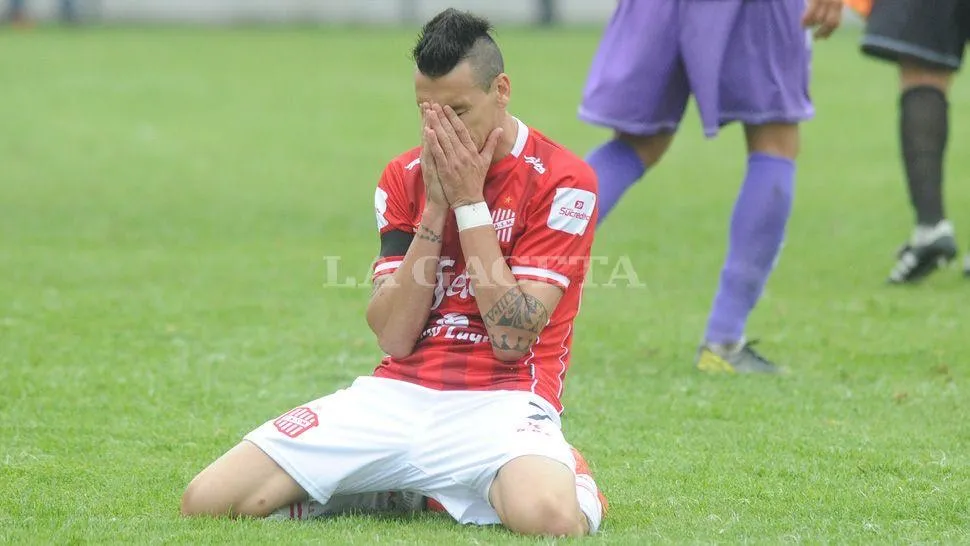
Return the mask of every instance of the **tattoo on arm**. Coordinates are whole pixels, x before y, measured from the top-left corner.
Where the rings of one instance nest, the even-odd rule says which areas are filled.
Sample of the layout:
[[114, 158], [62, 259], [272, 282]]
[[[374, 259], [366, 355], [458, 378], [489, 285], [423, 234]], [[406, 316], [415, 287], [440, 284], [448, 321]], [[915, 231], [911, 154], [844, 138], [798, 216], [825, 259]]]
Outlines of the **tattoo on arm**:
[[419, 228], [419, 232], [416, 238], [429, 241], [433, 243], [440, 243], [442, 239], [441, 235], [422, 225]]
[[373, 297], [384, 284], [390, 279], [391, 275], [386, 274], [376, 278], [373, 282], [371, 296]]
[[536, 338], [535, 334], [527, 338], [519, 336], [509, 336], [505, 333], [497, 337], [490, 337], [493, 348], [500, 350], [522, 352], [527, 352]]
[[538, 334], [548, 321], [548, 313], [545, 307], [539, 299], [523, 292], [519, 287], [513, 287], [506, 292], [486, 314], [483, 318], [487, 325], [504, 326], [525, 330]]
[[520, 330], [522, 335], [516, 335], [515, 332], [492, 337], [492, 343], [495, 348], [504, 350], [527, 351], [542, 329], [548, 322], [549, 317], [547, 309], [538, 298], [525, 293], [519, 287], [513, 287], [504, 294], [499, 300], [483, 317], [486, 327], [504, 327]]

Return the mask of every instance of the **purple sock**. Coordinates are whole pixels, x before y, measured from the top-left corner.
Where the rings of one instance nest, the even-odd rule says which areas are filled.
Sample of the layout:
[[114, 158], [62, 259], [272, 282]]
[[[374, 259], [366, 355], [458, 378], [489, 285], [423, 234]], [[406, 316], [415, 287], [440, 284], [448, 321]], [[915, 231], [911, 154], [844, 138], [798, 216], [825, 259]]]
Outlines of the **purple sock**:
[[644, 175], [646, 168], [634, 149], [626, 143], [619, 140], [611, 140], [590, 152], [586, 160], [596, 173], [598, 180], [598, 196], [597, 203], [599, 211], [597, 226], [603, 221], [625, 191]]
[[795, 171], [795, 162], [786, 158], [759, 153], [754, 153], [749, 156], [746, 176], [736, 202], [731, 219], [729, 249], [710, 317], [705, 338], [706, 342], [730, 344], [742, 340], [748, 317], [762, 294], [764, 286], [779, 256], [792, 206]]

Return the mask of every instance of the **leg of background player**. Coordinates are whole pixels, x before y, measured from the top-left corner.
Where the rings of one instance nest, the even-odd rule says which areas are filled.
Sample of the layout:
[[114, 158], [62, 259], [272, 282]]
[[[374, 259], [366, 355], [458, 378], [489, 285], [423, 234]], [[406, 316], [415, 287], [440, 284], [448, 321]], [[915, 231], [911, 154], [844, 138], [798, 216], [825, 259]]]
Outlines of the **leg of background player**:
[[647, 169], [658, 161], [670, 144], [685, 111], [690, 92], [683, 64], [680, 60], [680, 33], [678, 23], [682, 2], [678, 0], [620, 0], [604, 32], [588, 73], [578, 114], [580, 119], [591, 124], [612, 129], [615, 137], [589, 153], [586, 159], [598, 176], [598, 224], [604, 220], [626, 190], [642, 177]]
[[952, 77], [952, 71], [925, 67], [916, 60], [902, 59], [900, 65], [901, 98], [900, 103], [900, 139], [911, 199], [919, 226], [931, 227], [945, 219], [942, 194], [943, 160], [948, 134], [948, 112], [947, 95]]
[[918, 60], [903, 57], [899, 60], [900, 76], [900, 143], [911, 202], [916, 215], [916, 226], [910, 240], [899, 253], [899, 260], [889, 275], [889, 281], [895, 283], [915, 281], [930, 273], [940, 265], [953, 259], [956, 254], [953, 226], [945, 219], [942, 192], [944, 157], [948, 136], [948, 109], [947, 96], [953, 72], [944, 68], [934, 68]]
[[777, 373], [780, 369], [756, 352], [745, 339], [745, 327], [779, 256], [792, 206], [795, 174], [795, 160], [799, 151], [799, 123], [812, 118], [815, 112], [808, 93], [812, 51], [804, 38], [805, 3], [796, 1], [780, 2], [684, 2], [694, 36], [704, 36], [707, 41], [717, 37], [716, 57], [701, 39], [684, 48], [684, 59], [706, 133], [713, 136], [721, 126], [733, 122], [744, 123], [748, 154], [746, 174], [734, 206], [729, 231], [729, 245], [703, 342], [695, 362], [698, 369], [712, 372]]
[[597, 174], [598, 182], [598, 201], [599, 209], [598, 224], [602, 222], [624, 193], [630, 187], [642, 177], [648, 167], [656, 164], [669, 147], [673, 139], [673, 133], [664, 133], [652, 136], [640, 136], [621, 133], [617, 133], [613, 140], [607, 142], [590, 152], [586, 159]]
[[732, 371], [772, 373], [777, 371], [776, 367], [759, 355], [745, 342], [744, 333], [747, 320], [758, 301], [769, 276], [779, 256], [792, 206], [795, 166], [799, 145], [799, 133], [797, 124], [767, 124], [745, 127], [749, 155], [746, 175], [734, 207], [730, 227], [729, 247], [707, 328], [705, 346], [698, 360], [698, 368], [708, 371], [726, 370], [729, 364]]

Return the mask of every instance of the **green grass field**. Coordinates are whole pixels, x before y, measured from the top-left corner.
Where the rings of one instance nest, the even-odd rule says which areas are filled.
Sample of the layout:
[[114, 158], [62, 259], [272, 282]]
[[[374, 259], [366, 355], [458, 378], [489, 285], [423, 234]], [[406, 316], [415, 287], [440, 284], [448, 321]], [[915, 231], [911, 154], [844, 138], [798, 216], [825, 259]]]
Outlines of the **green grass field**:
[[[381, 355], [363, 319], [368, 288], [332, 287], [335, 277], [365, 279], [377, 246], [372, 208], [374, 185], [387, 159], [418, 142], [408, 54], [413, 30], [35, 30], [0, 35], [0, 543], [427, 544], [534, 543], [498, 529], [463, 528], [440, 516], [388, 521], [356, 516], [312, 523], [188, 520], [178, 517], [179, 496], [193, 475], [264, 420], [370, 372]], [[895, 72], [858, 56], [854, 30], [816, 48], [813, 90], [820, 116], [805, 127], [796, 206], [785, 254], [748, 329], [767, 353], [792, 371], [784, 377], [708, 377], [691, 369], [728, 238], [726, 227], [744, 164], [739, 128], [706, 142], [692, 113], [666, 161], [632, 191], [599, 232], [594, 252], [612, 261], [593, 272], [604, 281], [617, 261], [628, 260], [643, 285], [588, 288], [577, 329], [567, 391], [566, 435], [585, 451], [612, 503], [603, 532], [592, 543], [970, 543], [970, 420], [968, 340], [970, 282], [951, 269], [916, 288], [891, 288], [882, 283], [912, 222], [897, 159]], [[608, 134], [577, 122], [575, 111], [599, 31], [508, 30], [499, 33], [514, 86], [513, 112], [582, 155]], [[970, 242], [969, 173], [970, 87], [962, 80], [954, 93], [947, 199], [965, 245]]]

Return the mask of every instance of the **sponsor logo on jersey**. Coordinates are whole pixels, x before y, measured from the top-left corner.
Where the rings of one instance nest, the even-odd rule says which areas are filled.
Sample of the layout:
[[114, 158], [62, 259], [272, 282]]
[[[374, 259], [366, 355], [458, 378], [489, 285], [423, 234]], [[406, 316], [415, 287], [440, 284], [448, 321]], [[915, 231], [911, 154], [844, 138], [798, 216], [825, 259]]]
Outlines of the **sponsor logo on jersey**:
[[555, 197], [552, 204], [547, 222], [549, 228], [576, 235], [583, 235], [593, 215], [597, 196], [592, 192], [576, 188], [557, 188]]
[[458, 296], [462, 299], [475, 296], [474, 288], [471, 286], [469, 276], [467, 271], [459, 275], [451, 277], [454, 273], [453, 269], [456, 264], [455, 260], [447, 256], [443, 256], [438, 260], [436, 275], [436, 285], [433, 294], [431, 309], [433, 311], [438, 308], [446, 297]]
[[469, 331], [470, 321], [466, 315], [459, 313], [447, 313], [435, 321], [435, 325], [423, 331], [420, 337], [423, 339], [430, 337], [442, 337], [446, 339], [452, 339], [456, 341], [466, 341], [472, 343], [480, 343], [489, 341], [489, 337], [481, 333]]
[[442, 326], [450, 326], [469, 327], [469, 320], [467, 316], [460, 313], [447, 313], [436, 321], [436, 324]]
[[[454, 271], [445, 271], [454, 267], [456, 263], [452, 258], [442, 257], [439, 261], [436, 274], [437, 282], [434, 292], [431, 310], [433, 311], [438, 308], [446, 298], [456, 297], [462, 301], [476, 296], [467, 271], [452, 277]], [[426, 328], [421, 334], [421, 339], [432, 337], [441, 337], [458, 341], [474, 343], [483, 343], [489, 341], [489, 337], [484, 333], [469, 331], [473, 327], [467, 315], [455, 312], [448, 312], [433, 322], [433, 326]]]

